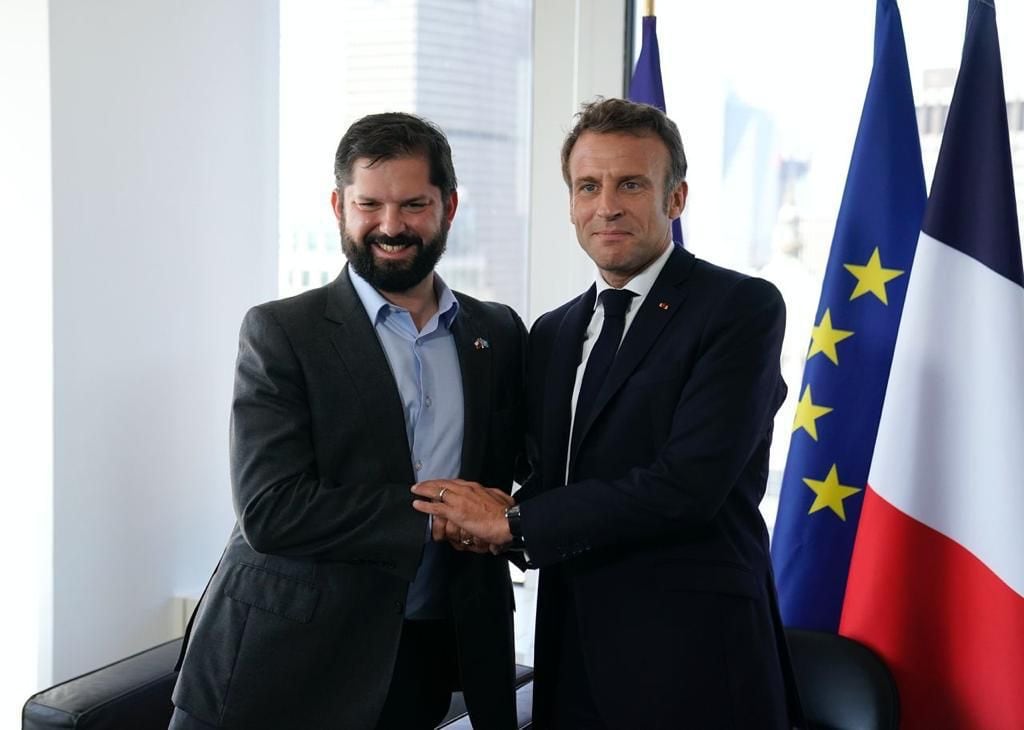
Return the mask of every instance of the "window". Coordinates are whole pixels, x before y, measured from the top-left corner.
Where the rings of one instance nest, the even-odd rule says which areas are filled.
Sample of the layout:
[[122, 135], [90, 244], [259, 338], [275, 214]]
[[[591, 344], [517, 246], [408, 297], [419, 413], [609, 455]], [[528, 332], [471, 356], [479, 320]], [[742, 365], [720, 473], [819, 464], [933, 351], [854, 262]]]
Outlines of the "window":
[[[324, 0], [281, 4], [280, 293], [284, 296], [334, 278], [343, 264], [337, 227], [328, 201], [333, 184], [333, 157], [340, 137], [351, 122], [365, 114], [395, 110], [416, 113], [438, 124], [450, 139], [459, 186], [460, 204], [439, 271], [449, 285], [477, 297], [505, 302], [526, 314], [526, 257], [532, 2], [528, 0], [354, 0], [344, 3]], [[297, 269], [311, 270], [296, 287], [291, 272]], [[307, 251], [297, 251], [287, 242], [308, 239]]]
[[[527, 312], [527, 256], [533, 5], [531, 0], [318, 0], [281, 3], [279, 293], [286, 296], [333, 280], [343, 265], [338, 228], [328, 201], [334, 184], [333, 160], [340, 137], [351, 123], [366, 114], [402, 110], [428, 118], [444, 130], [452, 148], [459, 193], [459, 206], [438, 271], [451, 287], [483, 300], [496, 300], [513, 306], [525, 319]], [[518, 661], [529, 663], [532, 655], [532, 595], [520, 596], [516, 622]]]
[[[761, 508], [772, 527], [808, 341], [872, 64], [874, 12], [863, 4], [820, 3], [809, 0], [782, 0], [772, 3], [743, 3], [744, 22], [736, 22], [736, 4], [682, 0], [657, 4], [662, 70], [668, 114], [680, 125], [690, 164], [690, 193], [683, 222], [687, 246], [700, 257], [772, 280], [782, 291], [789, 309], [782, 363], [790, 394], [776, 418], [768, 494]], [[917, 108], [926, 180], [931, 180], [960, 60], [965, 22], [965, 4], [959, 0], [901, 0], [900, 5]], [[998, 8], [1007, 101], [1021, 111], [1009, 116], [1019, 202], [1024, 188], [1024, 132], [1024, 82], [1024, 57], [1010, 33], [1024, 24], [1024, 7], [1006, 2]], [[634, 51], [640, 53], [639, 14], [634, 25]]]

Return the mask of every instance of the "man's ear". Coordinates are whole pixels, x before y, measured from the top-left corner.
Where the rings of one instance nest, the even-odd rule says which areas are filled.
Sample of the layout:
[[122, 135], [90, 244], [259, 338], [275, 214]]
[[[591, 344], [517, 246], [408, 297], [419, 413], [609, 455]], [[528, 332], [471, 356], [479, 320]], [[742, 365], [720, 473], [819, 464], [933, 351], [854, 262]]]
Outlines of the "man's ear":
[[669, 198], [668, 212], [669, 218], [673, 220], [679, 217], [684, 210], [688, 193], [688, 182], [682, 181], [672, 192]]
[[343, 216], [343, 208], [344, 202], [342, 193], [337, 189], [333, 189], [331, 195], [331, 205], [335, 215], [336, 219], [340, 222]]
[[458, 195], [457, 190], [453, 190], [445, 206], [444, 216], [448, 225], [452, 224], [458, 205]]

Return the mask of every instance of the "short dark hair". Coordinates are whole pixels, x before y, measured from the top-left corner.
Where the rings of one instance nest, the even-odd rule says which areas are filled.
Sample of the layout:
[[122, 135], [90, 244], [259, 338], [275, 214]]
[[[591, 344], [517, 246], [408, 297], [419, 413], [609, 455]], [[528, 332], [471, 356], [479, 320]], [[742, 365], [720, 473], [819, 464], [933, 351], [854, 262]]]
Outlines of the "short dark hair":
[[344, 134], [337, 149], [334, 168], [336, 187], [341, 190], [352, 182], [352, 166], [357, 159], [368, 158], [371, 166], [383, 160], [421, 155], [427, 159], [430, 171], [430, 183], [439, 188], [443, 200], [447, 203], [457, 186], [450, 146], [445, 135], [435, 124], [415, 115], [398, 112], [390, 112], [365, 116], [353, 123]]
[[631, 102], [623, 99], [599, 97], [593, 101], [582, 104], [581, 109], [575, 116], [575, 124], [566, 137], [562, 147], [561, 156], [562, 173], [566, 184], [571, 186], [569, 159], [576, 142], [584, 132], [602, 133], [625, 133], [637, 136], [655, 135], [663, 141], [669, 151], [669, 163], [665, 181], [667, 197], [686, 178], [687, 164], [683, 145], [677, 125], [659, 109], [651, 105]]

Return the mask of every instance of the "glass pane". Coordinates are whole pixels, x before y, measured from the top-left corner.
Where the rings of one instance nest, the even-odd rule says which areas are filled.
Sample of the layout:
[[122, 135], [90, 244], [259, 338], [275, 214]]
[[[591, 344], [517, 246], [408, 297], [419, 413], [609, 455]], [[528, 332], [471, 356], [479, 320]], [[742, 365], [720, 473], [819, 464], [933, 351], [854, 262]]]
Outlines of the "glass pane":
[[[823, 3], [818, 0], [735, 0], [726, 4], [680, 0], [656, 3], [667, 111], [680, 127], [690, 163], [690, 193], [683, 222], [686, 245], [700, 257], [771, 280], [783, 291], [788, 311], [782, 370], [791, 391], [776, 420], [768, 494], [761, 508], [772, 527], [809, 337], [872, 62], [874, 2]], [[930, 183], [962, 50], [967, 4], [961, 0], [900, 0], [918, 116], [926, 178]], [[998, 15], [1018, 201], [1024, 192], [1024, 134], [1012, 113], [1024, 104], [1024, 48], [1012, 34], [1024, 25], [1024, 4], [1000, 2]]]
[[[322, 0], [281, 3], [280, 292], [284, 296], [321, 283], [325, 272], [332, 280], [343, 264], [337, 228], [328, 200], [333, 184], [333, 158], [339, 139], [351, 122], [366, 114], [388, 111], [407, 111], [429, 118], [445, 131], [451, 144], [459, 186], [460, 204], [439, 271], [449, 285], [476, 297], [506, 302], [525, 314], [529, 111], [532, 2], [526, 0]], [[301, 279], [290, 274], [297, 269], [314, 273]]]

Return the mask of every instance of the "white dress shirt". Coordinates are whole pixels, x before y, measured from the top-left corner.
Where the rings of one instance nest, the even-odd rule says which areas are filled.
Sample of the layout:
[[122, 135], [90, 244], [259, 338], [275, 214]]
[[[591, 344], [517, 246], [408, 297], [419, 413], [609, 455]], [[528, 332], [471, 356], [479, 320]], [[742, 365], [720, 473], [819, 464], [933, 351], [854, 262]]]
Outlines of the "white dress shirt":
[[[589, 356], [599, 335], [604, 322], [604, 312], [600, 297], [604, 290], [612, 288], [605, 280], [598, 269], [595, 280], [596, 294], [594, 310], [584, 335], [580, 362], [577, 369], [572, 398], [572, 416], [570, 426], [570, 446], [567, 450], [566, 465], [566, 481], [568, 481], [569, 455], [571, 448], [571, 435], [575, 420], [576, 405]], [[648, 267], [628, 281], [622, 288], [638, 295], [631, 300], [625, 316], [625, 322], [623, 334], [624, 339], [636, 315], [665, 265], [675, 246], [669, 242], [662, 253]]]

